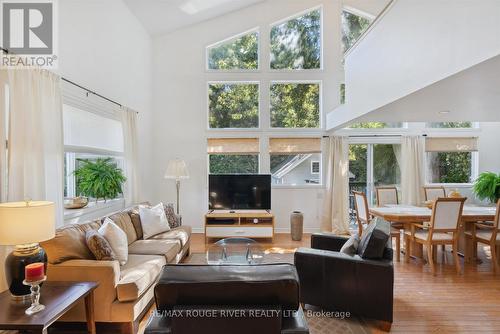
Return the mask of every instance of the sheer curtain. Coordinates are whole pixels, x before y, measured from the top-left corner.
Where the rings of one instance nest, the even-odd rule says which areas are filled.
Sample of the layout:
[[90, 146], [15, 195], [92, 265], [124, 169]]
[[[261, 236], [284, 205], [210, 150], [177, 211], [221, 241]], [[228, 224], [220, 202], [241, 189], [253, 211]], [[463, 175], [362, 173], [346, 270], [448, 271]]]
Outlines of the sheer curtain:
[[416, 205], [420, 205], [423, 201], [422, 187], [424, 186], [424, 139], [420, 136], [406, 136], [402, 138], [401, 153], [401, 177], [402, 199], [403, 204]]
[[325, 144], [328, 149], [328, 164], [323, 214], [321, 228], [322, 231], [330, 231], [339, 234], [349, 234], [349, 217], [348, 213], [349, 201], [349, 169], [348, 146], [346, 137], [331, 136]]
[[122, 124], [124, 143], [125, 173], [127, 180], [124, 186], [124, 195], [127, 206], [138, 202], [138, 186], [137, 175], [138, 155], [137, 132], [137, 112], [133, 110], [123, 107], [122, 118]]
[[[5, 202], [7, 199], [7, 161], [6, 151], [7, 129], [6, 118], [8, 102], [7, 101], [7, 74], [6, 70], [0, 70], [0, 202]], [[11, 250], [10, 247], [4, 246], [0, 246], [0, 293], [8, 288], [3, 271], [4, 269], [4, 262], [6, 257]]]

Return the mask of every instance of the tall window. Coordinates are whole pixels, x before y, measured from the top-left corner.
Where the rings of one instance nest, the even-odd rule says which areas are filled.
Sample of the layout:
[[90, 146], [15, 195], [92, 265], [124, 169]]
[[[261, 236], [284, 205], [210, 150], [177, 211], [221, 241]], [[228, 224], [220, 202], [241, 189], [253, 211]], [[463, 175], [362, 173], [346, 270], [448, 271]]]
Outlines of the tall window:
[[259, 140], [256, 138], [210, 138], [207, 142], [207, 152], [209, 155], [209, 174], [255, 174], [259, 173]]
[[353, 46], [359, 38], [366, 30], [371, 24], [371, 20], [365, 17], [357, 15], [346, 10], [343, 10], [341, 19], [342, 25], [342, 46], [344, 52]]
[[209, 128], [257, 128], [259, 125], [259, 85], [256, 83], [210, 83], [208, 88], [209, 106]]
[[279, 128], [320, 128], [320, 87], [319, 83], [273, 83], [271, 86], [271, 126]]
[[321, 11], [318, 9], [305, 14], [299, 17], [293, 18], [272, 27], [270, 39], [271, 41], [271, 63], [270, 65], [271, 69], [287, 69], [291, 70], [304, 69], [317, 69], [321, 68]]
[[426, 145], [427, 177], [427, 183], [470, 183], [475, 178], [474, 165], [474, 160], [477, 155], [477, 138], [426, 138]]
[[258, 32], [254, 31], [235, 38], [230, 39], [216, 44], [207, 48], [207, 63], [208, 69], [213, 70], [253, 70], [258, 69]]
[[273, 184], [288, 185], [321, 184], [321, 138], [270, 138], [269, 144], [270, 160], [270, 165]]
[[110, 158], [119, 168], [123, 169], [124, 165], [123, 153], [124, 149], [122, 125], [118, 119], [111, 118], [75, 107], [64, 103], [63, 108], [63, 129], [64, 135], [65, 157], [64, 162], [65, 166], [65, 180], [64, 197], [70, 197], [79, 196], [80, 194], [78, 181], [75, 177], [74, 173], [80, 166], [83, 159], [94, 161], [99, 158]]

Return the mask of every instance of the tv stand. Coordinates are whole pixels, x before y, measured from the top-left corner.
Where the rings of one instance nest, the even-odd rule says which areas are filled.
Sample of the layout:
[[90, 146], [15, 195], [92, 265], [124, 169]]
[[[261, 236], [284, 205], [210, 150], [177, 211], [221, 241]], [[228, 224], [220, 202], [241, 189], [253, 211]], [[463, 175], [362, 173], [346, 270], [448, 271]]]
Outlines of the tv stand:
[[205, 237], [207, 242], [209, 238], [247, 237], [248, 238], [274, 238], [274, 230], [275, 216], [268, 210], [210, 210], [205, 216]]

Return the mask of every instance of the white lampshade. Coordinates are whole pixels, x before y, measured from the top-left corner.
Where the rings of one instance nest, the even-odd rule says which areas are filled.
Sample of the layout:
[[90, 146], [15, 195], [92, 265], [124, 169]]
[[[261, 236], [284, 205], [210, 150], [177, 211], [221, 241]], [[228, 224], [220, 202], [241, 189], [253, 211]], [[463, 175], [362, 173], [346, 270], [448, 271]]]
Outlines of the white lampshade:
[[184, 160], [176, 159], [174, 160], [169, 161], [164, 177], [167, 179], [177, 179], [175, 180], [184, 179], [188, 179], [189, 175], [186, 164]]
[[51, 239], [55, 236], [55, 207], [53, 202], [41, 201], [30, 201], [28, 202], [20, 202], [0, 203], [0, 245], [18, 245], [36, 243]]

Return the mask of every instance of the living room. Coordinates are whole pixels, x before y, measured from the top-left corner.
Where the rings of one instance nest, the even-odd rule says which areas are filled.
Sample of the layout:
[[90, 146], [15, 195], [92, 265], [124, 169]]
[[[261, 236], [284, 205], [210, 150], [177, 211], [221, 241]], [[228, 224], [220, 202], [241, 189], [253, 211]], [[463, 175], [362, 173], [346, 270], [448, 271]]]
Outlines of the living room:
[[[498, 200], [500, 196], [500, 155], [495, 153], [500, 131], [499, 96], [499, 1], [321, 0], [180, 0], [173, 1], [95, 0], [35, 1], [41, 5], [30, 7], [26, 1], [0, 1], [3, 13], [0, 79], [1, 132], [0, 185], [0, 290], [9, 309], [0, 311], [0, 329], [85, 333], [170, 333], [225, 332], [312, 333], [397, 331], [412, 332], [494, 332], [499, 325], [498, 280]], [[39, 300], [46, 308], [31, 315], [25, 312], [34, 300], [41, 282], [27, 282], [31, 263], [43, 269]], [[237, 293], [246, 281], [263, 280], [268, 292]], [[212, 292], [202, 293], [189, 285], [175, 285], [181, 279]], [[221, 316], [228, 307], [242, 312], [244, 316]], [[244, 312], [278, 311], [268, 318]], [[210, 316], [186, 316], [186, 311], [211, 312]], [[367, 255], [369, 246], [378, 248], [378, 256]], [[57, 298], [68, 298], [64, 308], [57, 307]], [[49, 16], [50, 36], [42, 29]], [[38, 47], [21, 47], [26, 38]], [[233, 297], [217, 298], [226, 288]], [[115, 233], [121, 236], [122, 245], [115, 245]], [[50, 52], [40, 52], [41, 45], [50, 45]], [[442, 219], [446, 227], [436, 228]]]

